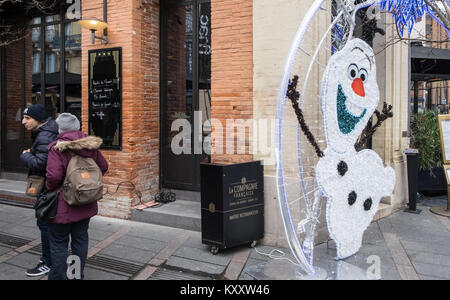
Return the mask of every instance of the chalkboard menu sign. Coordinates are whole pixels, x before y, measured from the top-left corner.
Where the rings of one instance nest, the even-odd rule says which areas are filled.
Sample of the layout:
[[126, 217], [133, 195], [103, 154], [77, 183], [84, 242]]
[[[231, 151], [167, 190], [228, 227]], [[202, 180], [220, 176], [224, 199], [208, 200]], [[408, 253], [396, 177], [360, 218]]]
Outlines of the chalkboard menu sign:
[[89, 134], [103, 138], [103, 143], [102, 148], [107, 149], [114, 149], [121, 150], [122, 142], [122, 104], [121, 63], [122, 59], [121, 52], [121, 48], [115, 48], [111, 49], [89, 50]]
[[450, 164], [450, 115], [439, 115], [438, 117], [440, 130], [441, 144], [444, 163], [445, 164]]

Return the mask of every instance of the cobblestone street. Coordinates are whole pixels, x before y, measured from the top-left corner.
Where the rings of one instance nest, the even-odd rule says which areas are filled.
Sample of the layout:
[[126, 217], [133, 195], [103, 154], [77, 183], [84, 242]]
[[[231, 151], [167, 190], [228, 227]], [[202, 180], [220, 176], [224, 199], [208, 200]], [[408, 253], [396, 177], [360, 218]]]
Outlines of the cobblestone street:
[[[89, 257], [85, 270], [85, 280], [152, 280], [165, 279], [169, 280], [264, 279], [295, 279], [295, 268], [290, 262], [263, 255], [278, 250], [286, 254], [285, 258], [293, 260], [288, 249], [265, 246], [258, 246], [253, 249], [244, 246], [222, 251], [217, 255], [211, 255], [209, 247], [201, 244], [201, 233], [154, 225], [107, 218], [97, 216], [90, 221], [90, 245]], [[327, 279], [356, 279], [370, 267], [369, 257], [379, 257], [381, 264], [381, 279], [450, 279], [450, 219], [432, 214], [429, 210], [429, 205], [444, 204], [446, 199], [440, 198], [426, 199], [420, 206], [421, 214], [411, 214], [401, 211], [371, 224], [364, 237], [363, 246], [358, 254], [342, 262], [336, 262], [333, 258], [335, 251], [332, 243], [317, 245], [315, 252], [315, 265], [327, 271]], [[0, 205], [0, 280], [44, 280], [48, 278], [30, 278], [25, 275], [25, 270], [36, 265], [40, 257], [41, 247], [35, 219], [31, 209], [4, 205]]]

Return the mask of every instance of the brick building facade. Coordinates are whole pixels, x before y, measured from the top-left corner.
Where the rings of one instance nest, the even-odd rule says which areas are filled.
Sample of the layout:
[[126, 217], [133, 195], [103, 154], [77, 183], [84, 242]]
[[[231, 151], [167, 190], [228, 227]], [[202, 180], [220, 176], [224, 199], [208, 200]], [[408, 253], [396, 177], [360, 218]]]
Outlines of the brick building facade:
[[[100, 215], [129, 219], [134, 205], [152, 200], [155, 194], [166, 188], [199, 192], [199, 162], [236, 163], [273, 158], [273, 137], [266, 137], [273, 128], [266, 131], [254, 127], [255, 120], [274, 120], [276, 95], [286, 54], [302, 18], [313, 1], [293, 1], [191, 0], [187, 1], [167, 0], [107, 0], [108, 45], [98, 40], [93, 45], [90, 32], [81, 28], [79, 41], [80, 57], [79, 91], [82, 131], [89, 133], [89, 50], [122, 48], [122, 141], [121, 150], [102, 150], [111, 168], [104, 179], [106, 195], [100, 203]], [[29, 138], [20, 127], [20, 113], [39, 93], [35, 89], [51, 94], [59, 100], [55, 113], [65, 111], [69, 106], [69, 88], [51, 92], [46, 85], [51, 72], [43, 76], [46, 87], [31, 85], [33, 62], [29, 61], [30, 54], [22, 55], [20, 51], [31, 51], [28, 38], [2, 48], [3, 79], [6, 85], [2, 85], [2, 108], [4, 119], [15, 118], [11, 125], [2, 119], [2, 171], [19, 172], [7, 162], [29, 143]], [[401, 104], [402, 98], [407, 98], [408, 90], [407, 77], [399, 79], [395, 75], [408, 65], [401, 45], [396, 45], [382, 53], [378, 59], [380, 66], [380, 88], [385, 99], [391, 99], [396, 117], [381, 128], [374, 140], [374, 147], [387, 163], [394, 167], [398, 175], [396, 190], [392, 198], [385, 201], [390, 208], [378, 215], [384, 215], [398, 208], [405, 200], [405, 166], [402, 151], [407, 141], [401, 134], [407, 130], [407, 114]], [[180, 118], [187, 120], [193, 125], [212, 118], [212, 137], [207, 125], [203, 127], [202, 137], [211, 139], [215, 151], [176, 155], [172, 153], [173, 139], [180, 128], [173, 128], [173, 121]], [[276, 195], [275, 166], [269, 163], [265, 168], [266, 192], [266, 244], [285, 244]], [[104, 0], [80, 0], [81, 18], [103, 18]], [[315, 37], [331, 19], [331, 15], [324, 15], [316, 21], [311, 26]], [[269, 141], [269, 153], [254, 152], [262, 133]], [[246, 132], [240, 132], [233, 126], [226, 126], [230, 119], [245, 123]], [[8, 130], [17, 133], [17, 149], [13, 149], [7, 138]], [[75, 1], [63, 1], [59, 19], [64, 19], [67, 6]], [[319, 119], [319, 107], [307, 113], [311, 121]], [[68, 86], [68, 75], [60, 78], [60, 86]], [[195, 150], [195, 133], [190, 131], [193, 141], [190, 147]], [[30, 19], [40, 18], [41, 22], [47, 22], [46, 17], [31, 16]], [[319, 58], [326, 64], [329, 55], [323, 55]], [[195, 111], [202, 111], [203, 117], [199, 121]], [[43, 35], [47, 28], [45, 24], [39, 27]], [[64, 24], [71, 22], [76, 26], [76, 20], [64, 20]], [[322, 240], [326, 234], [326, 229], [322, 227]], [[70, 49], [66, 49], [64, 58], [69, 56]], [[320, 82], [320, 76], [316, 74], [314, 80]], [[315, 43], [312, 38], [308, 43], [308, 47]], [[292, 139], [291, 146], [296, 147], [296, 142]], [[400, 85], [394, 90], [394, 81]], [[60, 34], [70, 35], [67, 30]]]

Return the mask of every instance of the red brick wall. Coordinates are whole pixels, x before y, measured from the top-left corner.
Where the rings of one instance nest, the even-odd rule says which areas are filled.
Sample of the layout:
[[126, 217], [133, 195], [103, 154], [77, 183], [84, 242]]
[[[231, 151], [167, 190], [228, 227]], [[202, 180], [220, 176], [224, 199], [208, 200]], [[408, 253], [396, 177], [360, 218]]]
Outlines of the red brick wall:
[[23, 104], [22, 98], [24, 90], [23, 73], [24, 45], [24, 41], [20, 40], [11, 44], [6, 47], [6, 58], [7, 85], [6, 116], [7, 138], [10, 139], [16, 140], [20, 139], [21, 127], [21, 120], [16, 120], [18, 110], [22, 110]]
[[[88, 50], [104, 48], [122, 47], [122, 151], [102, 151], [108, 161], [110, 168], [104, 180], [105, 185], [110, 193], [100, 203], [100, 215], [122, 218], [129, 218], [131, 207], [139, 202], [130, 183], [123, 183], [115, 194], [118, 184], [122, 182], [131, 181], [142, 194], [142, 201], [149, 201], [159, 188], [159, 0], [149, 0], [145, 1], [137, 0], [124, 1], [118, 0], [108, 0], [108, 26], [109, 44], [104, 45], [98, 40], [92, 46], [90, 33], [87, 29], [82, 30], [82, 126], [83, 131], [87, 132], [88, 126]], [[90, 17], [103, 18], [103, 0], [82, 1], [82, 14], [84, 18]]]
[[[226, 163], [243, 162], [253, 160], [249, 150], [251, 134], [247, 137], [245, 149], [237, 149], [237, 132], [226, 133], [226, 119], [234, 119], [251, 120], [253, 116], [253, 23], [252, 19], [253, 1], [231, 0], [212, 0], [212, 114], [212, 118], [220, 120], [223, 125], [223, 138], [224, 148], [226, 147], [226, 143], [234, 142], [236, 152], [245, 150], [245, 154], [227, 154], [225, 149], [222, 154], [212, 154], [212, 161], [218, 163]], [[213, 135], [213, 145], [217, 145], [214, 140], [220, 139], [220, 131], [214, 130]]]

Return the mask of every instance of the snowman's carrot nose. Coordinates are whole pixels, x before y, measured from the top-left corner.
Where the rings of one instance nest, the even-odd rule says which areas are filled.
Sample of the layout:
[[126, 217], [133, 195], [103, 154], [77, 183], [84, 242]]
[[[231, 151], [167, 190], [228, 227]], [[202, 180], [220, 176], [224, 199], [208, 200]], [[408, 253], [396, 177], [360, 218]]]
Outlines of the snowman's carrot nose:
[[365, 92], [363, 80], [361, 78], [358, 78], [354, 79], [352, 86], [353, 91], [358, 95], [361, 97], [365, 97]]

